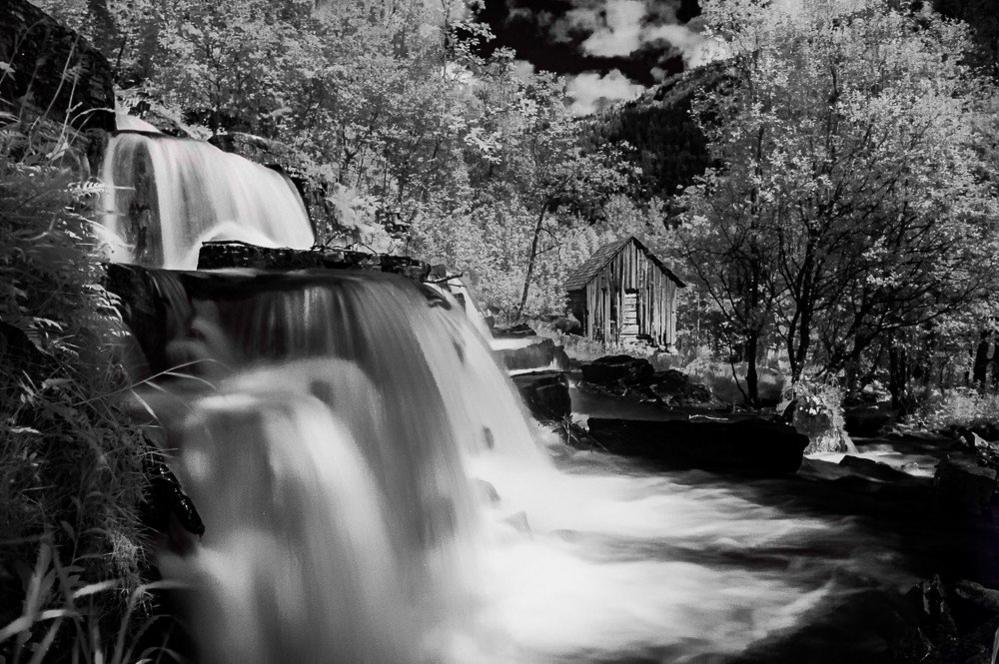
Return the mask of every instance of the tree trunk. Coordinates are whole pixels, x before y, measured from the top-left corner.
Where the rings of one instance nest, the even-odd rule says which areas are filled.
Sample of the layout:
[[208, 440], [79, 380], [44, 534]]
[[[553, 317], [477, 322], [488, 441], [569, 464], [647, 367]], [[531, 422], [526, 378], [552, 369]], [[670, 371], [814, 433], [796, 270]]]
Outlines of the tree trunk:
[[892, 398], [892, 407], [904, 415], [911, 411], [912, 402], [908, 390], [908, 359], [905, 347], [896, 343], [891, 346], [889, 350], [889, 388]]
[[747, 398], [749, 405], [755, 408], [759, 406], [759, 382], [757, 361], [759, 340], [759, 334], [754, 331], [747, 334], [745, 349], [745, 360], [747, 364], [746, 382], [747, 386]]
[[529, 290], [535, 267], [538, 246], [545, 216], [545, 206], [543, 204], [534, 229], [530, 252], [528, 258], [528, 263], [521, 298], [516, 313], [517, 319], [521, 318], [528, 298]]

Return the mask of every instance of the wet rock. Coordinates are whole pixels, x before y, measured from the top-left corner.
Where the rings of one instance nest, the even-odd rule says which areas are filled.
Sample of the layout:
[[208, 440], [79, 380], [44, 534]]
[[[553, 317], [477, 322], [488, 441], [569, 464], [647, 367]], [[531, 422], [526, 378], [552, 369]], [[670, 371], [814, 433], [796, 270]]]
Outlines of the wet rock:
[[495, 338], [520, 338], [537, 336], [537, 332], [526, 323], [520, 323], [511, 325], [494, 325], [491, 330]]
[[849, 469], [852, 473], [866, 478], [884, 482], [903, 481], [910, 479], [910, 475], [887, 465], [873, 460], [850, 455], [846, 455], [838, 464], [843, 468]]
[[100, 51], [77, 34], [25, 0], [6, 0], [0, 3], [0, 52], [12, 69], [0, 76], [0, 111], [6, 111], [16, 116], [25, 110], [27, 116], [44, 116], [49, 120], [60, 123], [64, 121], [78, 131], [94, 130], [111, 131], [115, 129], [113, 74], [111, 67]]
[[514, 375], [513, 380], [519, 391], [522, 398], [534, 417], [543, 422], [550, 422], [563, 420], [571, 415], [571, 403], [567, 377], [560, 371], [544, 371]]
[[269, 248], [236, 241], [204, 242], [199, 253], [198, 269], [249, 268], [275, 270], [296, 270], [313, 268], [374, 270], [396, 274], [418, 281], [424, 281], [430, 274], [429, 264], [410, 257], [372, 254], [352, 250], [321, 247], [304, 250], [285, 248]]
[[205, 527], [197, 508], [185, 492], [179, 481], [166, 463], [159, 459], [148, 456], [143, 461], [143, 471], [149, 483], [141, 509], [141, 516], [143, 524], [159, 534], [163, 540], [162, 545], [176, 553], [184, 553], [190, 550], [193, 545], [192, 535], [200, 537], [205, 533]]
[[563, 334], [574, 334], [578, 335], [582, 333], [582, 325], [580, 321], [574, 317], [570, 316], [556, 318], [552, 323], [553, 328], [557, 331]]
[[120, 298], [119, 310], [125, 323], [131, 331], [141, 350], [144, 362], [150, 374], [167, 369], [171, 366], [166, 349], [173, 332], [168, 321], [168, 305], [152, 278], [149, 270], [136, 266], [124, 264], [109, 264], [106, 268], [105, 284], [108, 290]]
[[538, 337], [534, 339], [525, 339], [525, 343], [513, 347], [501, 348], [497, 351], [507, 369], [513, 371], [543, 369], [555, 366], [561, 368], [567, 367], [568, 359], [562, 347], [556, 346], [553, 339]]
[[669, 407], [700, 407], [721, 406], [706, 386], [692, 381], [685, 373], [673, 369], [655, 374], [649, 386], [650, 391], [665, 405]]
[[978, 432], [973, 429], [960, 429], [957, 433], [958, 437], [961, 442], [964, 449], [974, 455], [978, 461], [980, 465], [999, 468], [999, 442], [993, 442], [982, 437]]
[[749, 647], [745, 653], [735, 658], [731, 664], [908, 664], [939, 662], [928, 658], [935, 652], [934, 646], [918, 627], [918, 615], [909, 603], [897, 593], [873, 589], [863, 589], [821, 604], [801, 617], [793, 628], [773, 634]]
[[893, 411], [882, 405], [872, 405], [863, 404], [857, 405], [844, 406], [843, 416], [846, 431], [852, 436], [873, 437], [877, 435], [884, 429], [891, 426], [895, 419], [895, 415]]
[[648, 384], [655, 375], [652, 365], [643, 358], [637, 358], [626, 355], [615, 355], [602, 357], [581, 367], [583, 379], [588, 382], [596, 385], [606, 387], [621, 383], [634, 384]]
[[986, 514], [990, 512], [992, 499], [995, 492], [997, 477], [996, 469], [980, 465], [977, 459], [966, 453], [956, 452], [948, 455], [938, 464], [934, 478], [934, 485], [938, 502], [945, 506], [962, 509], [972, 514]]
[[808, 439], [787, 425], [759, 419], [693, 421], [654, 421], [590, 418], [588, 424], [590, 433], [607, 451], [624, 456], [648, 459], [667, 469], [700, 469], [712, 471], [773, 475], [793, 473], [799, 468]]

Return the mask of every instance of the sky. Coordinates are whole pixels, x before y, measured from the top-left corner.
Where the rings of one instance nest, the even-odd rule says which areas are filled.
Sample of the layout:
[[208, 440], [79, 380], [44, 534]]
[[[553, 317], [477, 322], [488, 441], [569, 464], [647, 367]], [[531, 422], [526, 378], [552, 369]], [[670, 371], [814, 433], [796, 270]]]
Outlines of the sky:
[[573, 111], [582, 114], [592, 112], [610, 103], [635, 98], [644, 90], [669, 76], [706, 62], [711, 49], [700, 33], [697, 0], [486, 0], [485, 9], [479, 17], [489, 22], [500, 44], [514, 49], [519, 57], [538, 68], [570, 76], [568, 88], [573, 100]]

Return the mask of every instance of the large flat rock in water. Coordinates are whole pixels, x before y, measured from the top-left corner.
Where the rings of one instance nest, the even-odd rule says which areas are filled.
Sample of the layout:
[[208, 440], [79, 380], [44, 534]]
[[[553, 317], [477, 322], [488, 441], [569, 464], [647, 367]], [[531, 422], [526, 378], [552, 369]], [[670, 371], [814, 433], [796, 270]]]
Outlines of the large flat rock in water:
[[528, 336], [517, 338], [503, 338], [491, 340], [490, 346], [499, 357], [508, 371], [530, 371], [534, 372], [553, 369], [560, 370], [567, 368], [568, 360], [562, 347], [556, 345], [552, 339], [538, 336]]
[[523, 400], [534, 417], [541, 421], [552, 422], [562, 421], [571, 416], [572, 407], [567, 378], [562, 371], [541, 371], [514, 375], [513, 380]]
[[689, 421], [656, 421], [590, 418], [588, 424], [590, 434], [610, 452], [624, 456], [647, 459], [666, 469], [701, 469], [710, 471], [744, 473], [759, 475], [778, 475], [796, 472], [801, 463], [803, 451], [809, 440], [789, 426], [760, 419]]

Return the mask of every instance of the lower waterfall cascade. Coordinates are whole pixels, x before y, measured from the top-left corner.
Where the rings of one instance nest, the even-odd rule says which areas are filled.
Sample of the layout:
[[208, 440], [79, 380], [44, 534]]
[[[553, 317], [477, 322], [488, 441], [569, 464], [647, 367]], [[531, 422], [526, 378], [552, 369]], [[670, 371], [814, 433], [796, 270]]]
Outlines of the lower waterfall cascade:
[[[152, 270], [150, 274], [168, 307], [168, 360], [216, 386], [200, 395], [178, 389], [179, 472], [208, 528], [193, 555], [163, 557], [168, 575], [196, 587], [195, 615], [210, 661], [479, 662], [617, 661], [618, 657], [650, 655], [679, 663], [700, 655], [735, 653], [774, 631], [790, 627], [810, 608], [836, 590], [835, 575], [820, 562], [821, 552], [857, 535], [848, 520], [831, 523], [762, 506], [696, 472], [657, 476], [606, 454], [571, 450], [530, 422], [511, 384], [483, 339], [457, 303], [393, 275], [308, 271], [278, 277], [241, 269], [216, 271], [212, 287], [201, 287], [205, 274]], [[879, 551], [838, 565], [879, 565]], [[758, 557], [758, 565], [732, 564], [741, 556]]]

